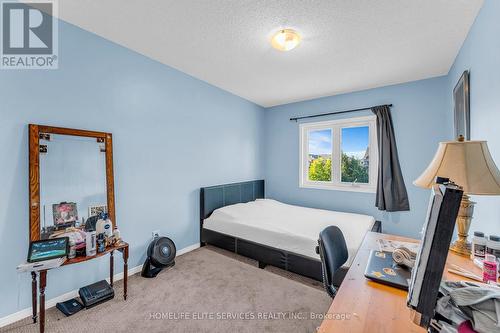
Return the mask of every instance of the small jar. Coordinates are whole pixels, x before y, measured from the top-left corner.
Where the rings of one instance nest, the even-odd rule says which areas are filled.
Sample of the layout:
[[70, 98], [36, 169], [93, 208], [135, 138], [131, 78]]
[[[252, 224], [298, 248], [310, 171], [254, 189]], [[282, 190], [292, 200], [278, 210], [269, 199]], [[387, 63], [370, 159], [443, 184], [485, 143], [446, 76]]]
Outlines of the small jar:
[[500, 237], [495, 235], [490, 235], [486, 245], [486, 254], [490, 254], [495, 256], [496, 258], [500, 258]]
[[120, 242], [121, 240], [121, 235], [119, 230], [117, 226], [115, 226], [113, 231], [113, 235], [115, 242]]
[[478, 231], [474, 231], [474, 236], [472, 240], [472, 248], [471, 259], [478, 258], [484, 259], [486, 252], [486, 248], [487, 240], [483, 232]]

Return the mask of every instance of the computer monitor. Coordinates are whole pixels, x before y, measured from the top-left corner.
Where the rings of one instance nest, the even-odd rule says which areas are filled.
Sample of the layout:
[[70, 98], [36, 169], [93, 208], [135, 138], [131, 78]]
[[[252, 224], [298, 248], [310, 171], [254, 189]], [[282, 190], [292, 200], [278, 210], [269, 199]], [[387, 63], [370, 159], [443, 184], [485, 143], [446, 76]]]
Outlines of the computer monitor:
[[427, 328], [433, 318], [440, 285], [456, 220], [458, 214], [463, 193], [460, 187], [454, 184], [447, 184], [445, 185], [435, 184], [432, 190], [427, 215], [422, 234], [421, 245], [417, 254], [415, 265], [412, 273], [407, 301], [408, 306], [415, 310], [414, 322], [423, 327]]

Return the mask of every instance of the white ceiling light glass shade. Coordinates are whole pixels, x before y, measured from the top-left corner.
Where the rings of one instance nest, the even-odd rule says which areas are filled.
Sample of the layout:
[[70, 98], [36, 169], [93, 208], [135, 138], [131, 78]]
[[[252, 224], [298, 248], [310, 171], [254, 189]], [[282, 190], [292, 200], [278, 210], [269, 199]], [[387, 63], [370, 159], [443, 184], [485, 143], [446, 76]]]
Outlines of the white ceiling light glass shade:
[[273, 35], [271, 41], [271, 45], [276, 49], [282, 51], [289, 51], [297, 47], [301, 40], [301, 37], [299, 33], [292, 29], [281, 29]]

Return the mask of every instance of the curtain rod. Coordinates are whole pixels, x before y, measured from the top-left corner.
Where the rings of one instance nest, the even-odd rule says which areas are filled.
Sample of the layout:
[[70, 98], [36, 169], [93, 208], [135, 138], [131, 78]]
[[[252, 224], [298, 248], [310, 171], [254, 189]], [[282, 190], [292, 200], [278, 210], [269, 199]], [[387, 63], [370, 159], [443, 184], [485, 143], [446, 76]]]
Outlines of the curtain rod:
[[[340, 111], [327, 113], [312, 115], [298, 117], [290, 118], [290, 121], [297, 121], [301, 119], [312, 118], [325, 116], [339, 114], [354, 112], [359, 111], [370, 110], [375, 107], [377, 107], [378, 106], [374, 106], [370, 107], [367, 107], [349, 110]], [[391, 107], [394, 105], [392, 104], [388, 104], [386, 105], [377, 105], [380, 106], [386, 106]]]

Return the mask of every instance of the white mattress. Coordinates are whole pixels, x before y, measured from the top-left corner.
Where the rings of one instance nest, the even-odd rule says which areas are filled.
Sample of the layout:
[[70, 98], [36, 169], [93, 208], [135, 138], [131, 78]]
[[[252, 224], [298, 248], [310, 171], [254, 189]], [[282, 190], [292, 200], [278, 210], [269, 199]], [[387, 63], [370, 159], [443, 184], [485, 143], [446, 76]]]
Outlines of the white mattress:
[[282, 203], [278, 201], [269, 199], [258, 199], [254, 202], [241, 203], [220, 208], [214, 211], [209, 218], [204, 220], [204, 228], [269, 246], [289, 251], [315, 259], [321, 260], [315, 251], [320, 231], [330, 225], [336, 225], [342, 230], [348, 248], [349, 256], [346, 266], [350, 265], [367, 231], [371, 230], [375, 220], [373, 216], [301, 207]]

